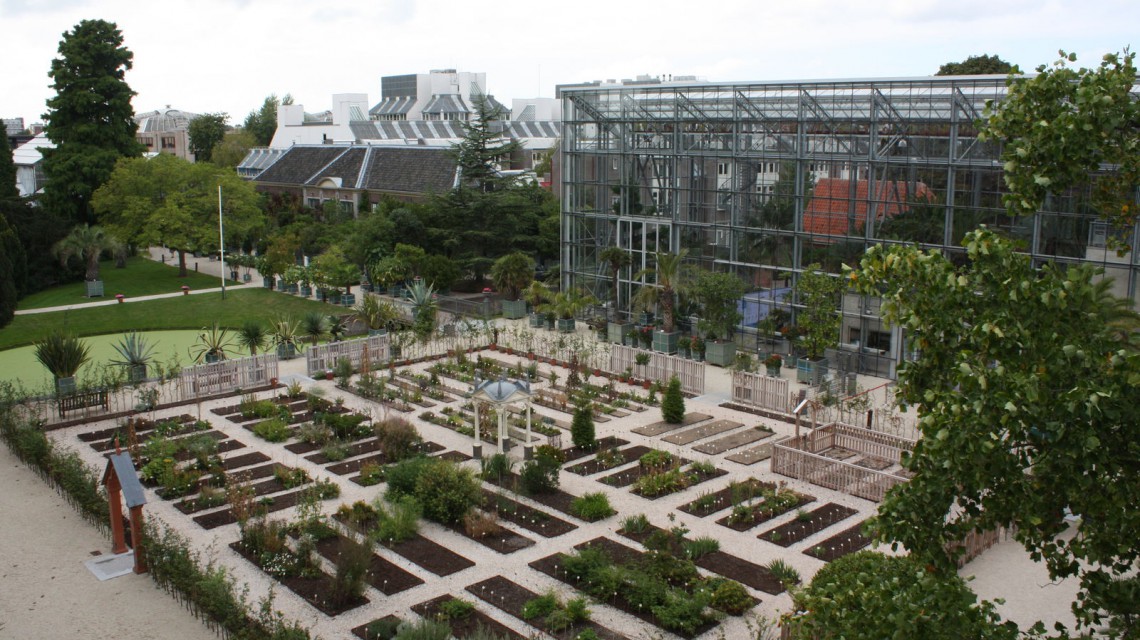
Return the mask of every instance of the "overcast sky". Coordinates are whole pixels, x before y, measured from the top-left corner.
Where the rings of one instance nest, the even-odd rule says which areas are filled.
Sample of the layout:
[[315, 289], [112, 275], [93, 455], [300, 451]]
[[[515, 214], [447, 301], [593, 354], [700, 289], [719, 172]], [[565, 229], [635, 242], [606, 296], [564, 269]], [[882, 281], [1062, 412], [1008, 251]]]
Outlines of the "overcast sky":
[[1132, 45], [1140, 30], [1140, 3], [1136, 0], [875, 0], [867, 3], [818, 0], [585, 0], [466, 2], [443, 0], [300, 1], [296, 0], [0, 0], [0, 117], [24, 117], [29, 124], [40, 120], [51, 92], [47, 74], [63, 33], [85, 18], [116, 22], [134, 56], [134, 69], [127, 74], [137, 113], [170, 106], [194, 113], [227, 112], [237, 124], [269, 94], [290, 94], [311, 113], [330, 108], [333, 93], [367, 93], [372, 105], [380, 99], [380, 77], [446, 68], [487, 73], [488, 91], [509, 106], [510, 99], [553, 95], [556, 84], [651, 74], [695, 75], [713, 81], [902, 77], [932, 75], [941, 64], [979, 54], [994, 54], [1027, 70], [1055, 60], [1058, 48], [1076, 52], [1084, 66], [1095, 66], [1102, 55]]

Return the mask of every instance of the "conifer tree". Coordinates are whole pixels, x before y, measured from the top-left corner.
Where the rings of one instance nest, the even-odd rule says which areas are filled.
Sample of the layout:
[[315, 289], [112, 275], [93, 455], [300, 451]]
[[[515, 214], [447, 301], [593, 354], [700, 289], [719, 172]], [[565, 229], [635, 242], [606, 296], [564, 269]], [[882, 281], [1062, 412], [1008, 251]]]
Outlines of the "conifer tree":
[[133, 53], [123, 46], [123, 36], [115, 24], [100, 20], [84, 20], [64, 34], [58, 49], [59, 57], [52, 61], [50, 73], [56, 95], [48, 100], [44, 129], [56, 148], [43, 150], [46, 181], [43, 205], [76, 223], [92, 223], [90, 203], [94, 191], [107, 180], [119, 158], [140, 155], [142, 147], [136, 140], [137, 125], [130, 99], [135, 95], [123, 77], [132, 66]]
[[593, 418], [593, 409], [590, 401], [585, 401], [578, 404], [574, 413], [571, 426], [571, 435], [574, 446], [587, 449], [592, 448], [596, 445], [596, 439], [595, 426]]
[[670, 378], [668, 386], [663, 397], [661, 407], [663, 420], [670, 424], [680, 424], [684, 421], [685, 410], [684, 399], [679, 378], [675, 375]]

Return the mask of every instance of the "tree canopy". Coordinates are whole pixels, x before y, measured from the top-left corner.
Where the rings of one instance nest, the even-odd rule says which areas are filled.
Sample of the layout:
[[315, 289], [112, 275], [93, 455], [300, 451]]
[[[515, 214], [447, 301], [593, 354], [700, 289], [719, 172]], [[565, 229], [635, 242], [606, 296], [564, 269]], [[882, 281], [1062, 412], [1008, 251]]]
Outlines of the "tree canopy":
[[287, 94], [280, 100], [274, 93], [266, 97], [260, 109], [252, 111], [248, 114], [244, 122], [244, 129], [252, 134], [255, 142], [255, 146], [268, 146], [272, 140], [277, 127], [277, 114], [279, 106], [294, 104], [291, 95]]
[[194, 164], [168, 154], [162, 154], [151, 159], [135, 158], [121, 160], [106, 184], [96, 192], [93, 204], [102, 222], [120, 237], [144, 245], [165, 245], [180, 252], [180, 270], [185, 274], [185, 251], [213, 251], [219, 248], [218, 223], [218, 187], [222, 187], [222, 205], [227, 245], [238, 245], [265, 222], [258, 197], [252, 185], [229, 170], [209, 164]]
[[[1015, 525], [1017, 539], [1036, 557], [1043, 557], [1053, 578], [1079, 576], [1082, 586], [1073, 610], [1082, 625], [1097, 625], [1107, 616], [1137, 632], [1140, 552], [1134, 536], [1140, 528], [1140, 443], [1135, 436], [1135, 408], [1140, 402], [1140, 356], [1125, 347], [1109, 320], [1119, 316], [1120, 309], [1096, 282], [1097, 272], [1086, 266], [1035, 265], [1028, 255], [1016, 253], [1013, 243], [984, 228], [965, 236], [966, 263], [958, 267], [938, 251], [921, 251], [912, 246], [872, 247], [849, 279], [861, 293], [881, 296], [884, 321], [905, 328], [910, 345], [922, 353], [917, 360], [905, 362], [900, 371], [899, 399], [917, 409], [922, 437], [904, 465], [915, 474], [911, 480], [889, 492], [872, 524], [879, 539], [905, 546], [918, 561], [947, 576], [955, 571], [953, 544], [970, 532]], [[1067, 511], [1078, 517], [1075, 536], [1063, 535], [1069, 527]]]
[[90, 201], [95, 190], [108, 179], [118, 158], [140, 155], [142, 148], [136, 139], [137, 126], [130, 100], [135, 94], [124, 80], [125, 72], [132, 67], [133, 53], [123, 46], [123, 36], [115, 24], [100, 20], [84, 20], [64, 34], [58, 49], [59, 57], [53, 60], [49, 74], [56, 95], [48, 100], [44, 131], [56, 146], [52, 149], [42, 149], [46, 180], [43, 205], [75, 222], [91, 222]]
[[195, 156], [195, 160], [199, 162], [211, 162], [214, 148], [223, 140], [227, 130], [228, 113], [211, 113], [201, 115], [191, 121], [188, 128], [190, 150]]
[[17, 185], [17, 172], [14, 164], [12, 150], [6, 142], [0, 152], [0, 201], [12, 200], [20, 197]]
[[938, 71], [935, 75], [942, 76], [969, 75], [1006, 74], [1014, 70], [1014, 66], [995, 55], [988, 55], [984, 54], [972, 56], [961, 62], [949, 62], [940, 66]]
[[[987, 107], [982, 137], [1003, 141], [1004, 179], [1009, 191], [1002, 199], [1010, 214], [1031, 216], [1041, 209], [1049, 195], [1060, 195], [1069, 190], [1092, 189], [1092, 204], [1100, 215], [1124, 234], [1131, 233], [1137, 220], [1137, 187], [1140, 183], [1140, 103], [1130, 94], [1136, 81], [1135, 53], [1106, 54], [1097, 69], [1071, 68], [1077, 57], [1062, 51], [1060, 59], [1050, 66], [1041, 65], [1034, 77], [1009, 77], [1007, 98]], [[1110, 234], [1111, 246], [1124, 253], [1128, 248], [1128, 240]]]
[[211, 151], [210, 158], [211, 162], [221, 167], [232, 169], [236, 168], [246, 156], [251, 148], [257, 146], [256, 141], [250, 132], [242, 130], [227, 131], [222, 138]]

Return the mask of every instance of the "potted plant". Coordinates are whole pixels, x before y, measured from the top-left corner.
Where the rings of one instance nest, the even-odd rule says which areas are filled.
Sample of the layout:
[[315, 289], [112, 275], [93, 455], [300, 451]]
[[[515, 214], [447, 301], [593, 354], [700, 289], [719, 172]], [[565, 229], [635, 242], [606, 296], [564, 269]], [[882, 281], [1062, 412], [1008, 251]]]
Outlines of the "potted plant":
[[625, 346], [637, 347], [639, 340], [639, 333], [635, 326], [631, 324], [625, 335]]
[[782, 364], [782, 358], [777, 354], [772, 354], [763, 360], [764, 366], [765, 364], [767, 376], [779, 377]]
[[335, 247], [316, 258], [313, 266], [322, 277], [323, 284], [330, 288], [329, 295], [329, 302], [333, 304], [343, 304], [350, 307], [355, 303], [355, 297], [351, 290], [352, 286], [359, 284], [361, 275], [358, 266], [347, 259], [339, 247]]
[[306, 268], [300, 265], [290, 265], [284, 272], [281, 278], [284, 284], [283, 291], [292, 294], [297, 294], [299, 291], [299, 286], [302, 282], [306, 282], [309, 276]]
[[99, 259], [104, 251], [121, 244], [99, 226], [75, 226], [69, 234], [54, 245], [53, 251], [65, 267], [71, 257], [76, 257], [83, 261], [85, 269], [85, 277], [87, 297], [102, 297], [104, 293], [103, 281], [99, 277]]
[[261, 323], [255, 320], [248, 320], [238, 329], [236, 338], [239, 346], [248, 350], [251, 356], [256, 356], [259, 350], [264, 347], [269, 338], [269, 333]]
[[435, 295], [434, 287], [420, 280], [415, 280], [408, 289], [409, 297], [413, 312], [413, 331], [419, 340], [426, 342], [434, 331], [438, 306]]
[[369, 336], [386, 334], [392, 323], [399, 319], [399, 312], [393, 303], [386, 300], [382, 301], [379, 297], [366, 294], [353, 310], [354, 316], [358, 319], [367, 327]]
[[608, 308], [608, 321], [607, 330], [608, 340], [613, 343], [621, 344], [626, 333], [633, 328], [632, 323], [619, 321], [620, 298], [619, 277], [622, 269], [630, 266], [632, 262], [630, 254], [625, 250], [616, 246], [611, 246], [599, 252], [599, 260], [609, 267], [611, 279], [611, 287], [610, 296], [607, 302]]
[[705, 340], [698, 336], [694, 336], [691, 341], [691, 350], [693, 359], [699, 362], [704, 360], [706, 345]]
[[290, 317], [281, 317], [274, 322], [271, 329], [271, 340], [279, 358], [285, 359], [294, 358], [301, 349], [301, 337], [298, 321]]
[[699, 275], [695, 289], [696, 297], [702, 308], [701, 319], [698, 325], [710, 341], [706, 346], [706, 358], [709, 363], [728, 367], [734, 362], [736, 348], [731, 339], [735, 328], [742, 318], [739, 308], [739, 301], [744, 293], [744, 285], [736, 275], [725, 272], [711, 272], [705, 271]]
[[[635, 307], [641, 309], [644, 315], [650, 305], [660, 311], [662, 318], [661, 330], [651, 337], [653, 348], [664, 353], [674, 353], [676, 349], [676, 342], [680, 334], [675, 328], [675, 309], [678, 295], [688, 290], [692, 279], [692, 269], [684, 263], [687, 252], [685, 248], [675, 254], [662, 252], [655, 253], [655, 267], [645, 268], [634, 275], [634, 279], [643, 279], [651, 275], [657, 286], [643, 285], [634, 298]], [[652, 318], [643, 318], [643, 325], [652, 325]]]
[[527, 302], [520, 297], [522, 292], [534, 281], [535, 260], [522, 252], [515, 252], [503, 256], [496, 261], [492, 267], [490, 274], [495, 287], [501, 292], [504, 298], [502, 302], [503, 317], [507, 319], [518, 319], [526, 316]]
[[823, 272], [818, 263], [812, 263], [800, 274], [795, 290], [799, 303], [804, 306], [797, 319], [797, 325], [803, 333], [799, 343], [803, 347], [805, 357], [800, 359], [797, 366], [797, 381], [818, 386], [827, 370], [826, 350], [837, 345], [841, 320], [837, 312], [839, 297], [844, 285], [838, 278], [834, 278]]
[[540, 328], [543, 326], [545, 314], [540, 311], [539, 307], [543, 305], [551, 296], [550, 290], [541, 282], [536, 280], [531, 282], [523, 295], [526, 301], [530, 306], [532, 310], [529, 320], [529, 326], [535, 328]]
[[596, 299], [575, 288], [559, 292], [543, 307], [547, 314], [555, 316], [557, 320], [557, 330], [564, 333], [569, 333], [575, 331], [575, 321], [574, 316], [588, 306], [596, 303]]
[[644, 352], [640, 352], [635, 355], [635, 363], [639, 368], [640, 375], [648, 382], [648, 376], [646, 372], [646, 368], [649, 364], [651, 360], [651, 354]]
[[47, 335], [44, 339], [34, 345], [35, 358], [54, 376], [57, 393], [61, 395], [71, 393], [76, 390], [75, 376], [79, 369], [90, 359], [90, 347], [71, 334], [66, 334], [59, 330], [55, 330]]
[[147, 368], [149, 363], [153, 358], [154, 346], [148, 343], [145, 337], [137, 332], [132, 331], [124, 335], [122, 339], [113, 346], [122, 359], [109, 361], [114, 365], [126, 367], [129, 382], [136, 383], [145, 380], [147, 376]]
[[681, 357], [688, 358], [690, 357], [692, 342], [692, 338], [688, 336], [682, 336], [678, 338], [677, 345], [677, 352]]
[[197, 342], [190, 349], [190, 356], [194, 362], [214, 363], [226, 359], [227, 351], [234, 349], [235, 343], [228, 329], [221, 328], [216, 321], [211, 327], [203, 328], [198, 335]]

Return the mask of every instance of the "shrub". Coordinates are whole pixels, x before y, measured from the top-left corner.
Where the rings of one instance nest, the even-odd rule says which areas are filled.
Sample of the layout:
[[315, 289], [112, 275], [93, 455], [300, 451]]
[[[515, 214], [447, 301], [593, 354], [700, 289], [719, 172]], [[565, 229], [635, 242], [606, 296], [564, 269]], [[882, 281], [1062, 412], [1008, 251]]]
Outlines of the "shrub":
[[314, 422], [306, 422], [299, 427], [297, 437], [303, 442], [319, 446], [322, 446], [329, 442], [332, 437], [332, 433], [330, 429], [322, 424], [318, 424]]
[[715, 552], [719, 550], [719, 542], [714, 538], [703, 536], [683, 543], [683, 547], [686, 555], [690, 560], [695, 560], [707, 554]]
[[461, 522], [470, 509], [480, 503], [482, 498], [481, 487], [472, 470], [443, 460], [435, 460], [433, 464], [425, 468], [427, 472], [421, 474], [416, 483], [415, 495], [423, 507], [423, 514], [427, 518], [445, 525], [455, 525]]
[[625, 458], [617, 447], [611, 447], [611, 448], [601, 451], [596, 455], [595, 460], [598, 465], [604, 469], [607, 469], [622, 465], [626, 462]]
[[341, 490], [339, 484], [331, 480], [323, 479], [317, 482], [303, 491], [304, 494], [309, 494], [319, 500], [327, 500], [334, 499], [340, 496]]
[[690, 594], [670, 590], [664, 602], [652, 608], [653, 614], [664, 628], [686, 635], [693, 635], [699, 627], [709, 620], [704, 614], [704, 610], [707, 603], [707, 597], [698, 593]]
[[678, 376], [672, 376], [664, 395], [661, 404], [662, 417], [664, 421], [670, 424], [679, 424], [683, 423], [685, 412], [684, 398], [681, 389], [681, 384]]
[[548, 493], [555, 490], [559, 485], [560, 463], [552, 457], [537, 452], [535, 457], [523, 464], [520, 474], [520, 478], [524, 492], [532, 494]]
[[364, 635], [367, 640], [391, 640], [396, 637], [400, 626], [404, 623], [397, 618], [385, 617], [371, 622], [366, 625], [364, 631]]
[[588, 546], [571, 554], [562, 556], [562, 566], [568, 574], [583, 580], [591, 580], [593, 575], [600, 569], [612, 565], [613, 561], [605, 550], [598, 547]]
[[781, 559], [774, 559], [765, 566], [773, 576], [782, 584], [787, 588], [793, 585], [799, 584], [801, 578], [799, 572], [793, 567], [785, 561]]
[[558, 448], [547, 444], [538, 446], [535, 450], [535, 456], [542, 456], [547, 457], [555, 461], [560, 467], [565, 461], [565, 452]]
[[376, 539], [390, 543], [403, 541], [413, 538], [418, 530], [419, 520], [422, 515], [422, 508], [418, 500], [410, 495], [402, 495], [394, 500], [389, 499], [387, 506], [377, 501], [375, 505], [376, 527], [369, 534]]
[[692, 462], [689, 468], [689, 470], [695, 473], [708, 476], [715, 474], [717, 470], [715, 466], [711, 461], [706, 460], [704, 461], [700, 461]]
[[546, 617], [558, 608], [560, 604], [555, 593], [551, 591], [525, 602], [521, 611], [521, 617], [525, 620], [529, 620]]
[[622, 532], [637, 534], [642, 533], [648, 530], [650, 526], [647, 516], [644, 514], [636, 514], [638, 515], [626, 517], [622, 522]]
[[449, 625], [445, 623], [426, 619], [421, 619], [413, 624], [406, 624], [402, 625], [393, 640], [448, 640], [451, 636], [451, 630]]
[[713, 608], [731, 615], [741, 615], [756, 603], [741, 584], [733, 580], [723, 580], [714, 588], [709, 604]]
[[600, 492], [594, 493], [587, 493], [573, 501], [570, 508], [572, 514], [586, 521], [591, 522], [599, 520], [613, 515], [615, 511], [610, 505], [607, 494]]
[[588, 402], [583, 402], [576, 407], [573, 417], [571, 427], [571, 435], [574, 446], [586, 449], [593, 449], [596, 445], [596, 438], [592, 403]]
[[391, 416], [376, 425], [375, 430], [380, 448], [390, 462], [397, 462], [415, 454], [422, 440], [414, 425], [403, 417]]
[[337, 462], [346, 459], [349, 453], [349, 448], [347, 444], [337, 439], [331, 440], [322, 447], [321, 452], [329, 462]]
[[679, 491], [687, 487], [690, 479], [675, 468], [668, 471], [641, 476], [636, 482], [633, 489], [635, 493], [645, 497], [655, 497]]
[[475, 609], [475, 605], [468, 601], [453, 597], [439, 605], [439, 617], [444, 620], [457, 620], [465, 618], [471, 615]]
[[647, 473], [658, 473], [664, 471], [672, 465], [674, 461], [674, 457], [670, 452], [654, 449], [642, 455], [639, 460], [640, 465]]
[[481, 513], [472, 511], [463, 518], [464, 530], [472, 538], [478, 539], [497, 534], [501, 531], [498, 521], [497, 515], [493, 513]]
[[425, 456], [419, 456], [403, 460], [393, 465], [388, 466], [385, 474], [388, 488], [386, 496], [390, 499], [396, 498], [402, 495], [415, 495], [415, 489], [419, 478], [435, 461]]
[[487, 480], [500, 480], [511, 473], [513, 465], [513, 461], [505, 454], [497, 453], [481, 461], [481, 476]]
[[290, 430], [285, 421], [280, 418], [273, 418], [259, 423], [254, 426], [252, 430], [255, 435], [269, 442], [274, 443], [285, 442], [290, 436]]
[[306, 470], [299, 468], [294, 468], [283, 465], [274, 466], [274, 477], [287, 489], [292, 489], [312, 481]]
[[366, 573], [370, 566], [372, 553], [370, 545], [362, 544], [349, 537], [345, 537], [340, 540], [338, 552], [335, 562], [336, 569], [329, 595], [330, 604], [335, 607], [341, 607], [362, 597], [365, 585]]
[[368, 462], [361, 465], [359, 477], [356, 481], [363, 486], [373, 486], [384, 481], [385, 475], [385, 468], [377, 462]]
[[574, 637], [574, 640], [600, 640], [600, 639], [596, 632], [592, 629], [586, 629], [579, 633]]
[[362, 424], [369, 418], [363, 415], [353, 414], [326, 413], [321, 415], [320, 421], [331, 430], [335, 438], [343, 440], [350, 440], [371, 435], [372, 430]]

